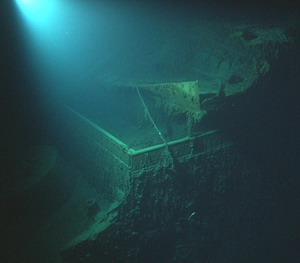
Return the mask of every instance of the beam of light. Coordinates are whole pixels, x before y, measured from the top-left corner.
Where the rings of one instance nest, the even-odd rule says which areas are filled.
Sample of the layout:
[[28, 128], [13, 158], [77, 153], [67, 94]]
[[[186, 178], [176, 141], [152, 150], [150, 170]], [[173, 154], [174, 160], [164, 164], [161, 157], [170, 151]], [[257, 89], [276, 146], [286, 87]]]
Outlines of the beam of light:
[[24, 17], [30, 24], [30, 26], [42, 28], [42, 27], [46, 27], [52, 22], [50, 21], [54, 19], [54, 9], [57, 3], [55, 2], [58, 0], [15, 0], [16, 3], [19, 9]]
[[[82, 89], [88, 85], [94, 85], [99, 78], [97, 73], [102, 67], [102, 63], [106, 63], [112, 56], [116, 56], [115, 48], [118, 43], [123, 43], [123, 41], [119, 41], [117, 36], [122, 35], [125, 40], [128, 35], [123, 29], [126, 22], [121, 7], [106, 5], [101, 1], [88, 0], [84, 1], [74, 0], [14, 0], [16, 10], [19, 14], [21, 18], [20, 25], [23, 31], [22, 36], [24, 57], [34, 73], [34, 79], [39, 86], [38, 92], [41, 94], [45, 92], [47, 97], [56, 96], [63, 96], [76, 90]], [[115, 68], [112, 63], [109, 68]], [[109, 73], [106, 78], [111, 78]]]

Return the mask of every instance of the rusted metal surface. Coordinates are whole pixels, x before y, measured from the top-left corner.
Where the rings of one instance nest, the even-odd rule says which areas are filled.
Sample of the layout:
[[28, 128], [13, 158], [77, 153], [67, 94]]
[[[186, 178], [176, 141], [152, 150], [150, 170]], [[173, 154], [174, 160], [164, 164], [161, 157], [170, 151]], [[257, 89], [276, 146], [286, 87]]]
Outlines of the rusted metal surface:
[[[141, 170], [150, 169], [156, 166], [168, 165], [165, 162], [165, 156], [166, 144], [160, 144], [138, 150], [136, 150], [127, 145], [82, 115], [70, 108], [65, 108], [69, 113], [69, 117], [80, 133], [84, 137], [93, 144], [95, 148], [99, 148], [101, 151], [105, 150], [106, 154], [112, 156], [117, 161], [125, 165], [129, 172], [135, 172]], [[202, 151], [206, 151], [209, 146], [213, 137], [215, 141], [217, 136], [216, 130], [211, 132], [192, 137], [185, 137], [177, 140], [171, 141], [167, 143], [172, 156], [177, 159], [188, 157], [198, 153]]]

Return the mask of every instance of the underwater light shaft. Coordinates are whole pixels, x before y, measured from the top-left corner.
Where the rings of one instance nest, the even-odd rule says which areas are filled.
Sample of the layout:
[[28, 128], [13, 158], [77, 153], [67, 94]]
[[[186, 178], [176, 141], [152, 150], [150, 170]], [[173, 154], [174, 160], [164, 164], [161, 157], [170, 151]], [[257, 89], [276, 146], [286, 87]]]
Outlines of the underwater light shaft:
[[45, 26], [46, 24], [51, 22], [51, 19], [54, 19], [53, 14], [54, 16], [54, 8], [57, 3], [57, 0], [15, 0], [16, 3], [19, 9], [26, 20], [33, 26]]

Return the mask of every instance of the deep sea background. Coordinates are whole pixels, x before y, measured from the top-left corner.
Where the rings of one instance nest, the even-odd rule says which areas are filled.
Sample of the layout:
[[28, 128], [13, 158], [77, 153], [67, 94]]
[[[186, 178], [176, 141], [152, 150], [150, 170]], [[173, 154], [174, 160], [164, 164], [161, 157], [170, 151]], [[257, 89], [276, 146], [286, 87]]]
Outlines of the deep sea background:
[[[16, 11], [13, 1], [3, 0], [0, 4], [0, 132], [0, 159], [1, 163], [0, 176], [9, 176], [9, 168], [14, 165], [12, 156], [21, 149], [38, 144], [51, 144], [57, 127], [49, 127], [49, 108], [53, 100], [57, 102], [67, 100], [84, 90], [92, 90], [98, 85], [97, 72], [91, 77], [81, 77], [91, 74], [97, 67], [98, 59], [116, 60], [116, 64], [112, 64], [110, 68], [103, 69], [106, 81], [116, 81], [119, 75], [135, 61], [135, 55], [130, 62], [125, 55], [113, 52], [123, 45], [128, 45], [133, 55], [132, 46], [138, 50], [139, 42], [151, 49], [155, 43], [152, 37], [162, 37], [169, 28], [183, 21], [187, 23], [196, 23], [197, 19], [205, 17], [209, 21], [252, 21], [256, 23], [283, 22], [294, 16], [299, 7], [296, 2], [272, 1], [209, 1], [198, 3], [179, 1], [170, 2], [166, 1], [118, 1], [104, 2], [109, 10], [118, 10], [109, 17], [108, 28], [101, 33], [108, 36], [102, 44], [105, 51], [101, 54], [93, 54], [98, 39], [92, 35], [98, 24], [91, 23], [95, 26], [82, 42], [95, 42], [85, 56], [79, 46], [72, 50], [72, 44], [80, 35], [66, 41], [62, 49], [58, 48], [57, 52], [61, 51], [64, 57], [61, 63], [56, 67], [57, 60], [43, 60], [43, 56], [35, 56], [28, 40], [28, 32], [24, 27], [24, 22]], [[267, 192], [273, 197], [271, 205], [264, 203], [258, 204], [255, 209], [271, 221], [263, 224], [270, 226], [262, 231], [263, 239], [270, 241], [270, 250], [282, 251], [281, 258], [272, 262], [298, 262], [300, 255], [300, 193], [299, 189], [300, 161], [299, 110], [300, 88], [300, 43], [280, 62], [276, 64], [267, 77], [261, 79], [253, 89], [249, 91], [247, 100], [236, 100], [236, 109], [226, 109], [219, 114], [212, 117], [208, 125], [212, 128], [218, 128], [242, 149], [247, 148], [250, 158], [260, 163], [264, 175], [262, 184]], [[11, 238], [2, 228], [0, 232], [2, 242]], [[46, 58], [52, 57], [51, 49], [47, 48]], [[285, 261], [285, 254], [290, 252], [294, 255]], [[300, 32], [296, 32], [296, 44], [300, 41]], [[6, 210], [0, 210], [0, 217], [5, 218]], [[114, 23], [115, 15], [123, 23]], [[151, 56], [151, 52], [140, 56]], [[283, 241], [272, 243], [274, 239]], [[270, 213], [277, 216], [269, 218]], [[118, 103], [117, 97], [112, 103]], [[108, 29], [115, 29], [114, 34]], [[79, 64], [81, 56], [83, 64]], [[49, 76], [45, 70], [49, 68]], [[271, 211], [264, 211], [267, 207]], [[157, 32], [161, 25], [161, 31]], [[124, 57], [118, 61], [118, 57]]]

